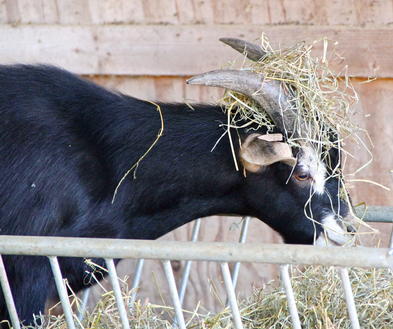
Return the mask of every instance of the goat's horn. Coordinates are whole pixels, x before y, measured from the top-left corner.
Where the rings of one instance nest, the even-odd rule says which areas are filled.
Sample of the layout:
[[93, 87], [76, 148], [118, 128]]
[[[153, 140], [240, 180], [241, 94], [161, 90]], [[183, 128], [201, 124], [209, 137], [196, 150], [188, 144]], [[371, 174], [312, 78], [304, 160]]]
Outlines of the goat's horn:
[[218, 87], [222, 87], [228, 89], [241, 93], [250, 97], [260, 104], [267, 113], [282, 132], [287, 132], [293, 134], [296, 115], [291, 108], [290, 103], [286, 95], [286, 91], [281, 86], [280, 82], [276, 80], [265, 80], [263, 75], [251, 71], [241, 70], [216, 70], [192, 77], [186, 82], [189, 84], [195, 84]]
[[258, 61], [262, 59], [266, 54], [267, 53], [263, 51], [261, 47], [257, 45], [240, 39], [234, 38], [220, 38], [219, 40], [224, 43], [228, 45], [239, 52], [245, 54], [247, 58], [248, 58], [253, 61]]

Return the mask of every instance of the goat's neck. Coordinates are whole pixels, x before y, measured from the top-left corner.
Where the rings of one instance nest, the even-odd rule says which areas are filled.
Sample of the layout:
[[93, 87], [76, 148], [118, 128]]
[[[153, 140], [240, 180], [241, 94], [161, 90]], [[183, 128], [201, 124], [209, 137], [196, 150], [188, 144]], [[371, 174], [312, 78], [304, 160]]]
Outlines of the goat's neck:
[[116, 164], [112, 168], [116, 178], [113, 183], [118, 183], [123, 175], [136, 163], [139, 164], [120, 185], [114, 202], [115, 208], [124, 213], [129, 227], [127, 237], [148, 238], [156, 238], [196, 218], [225, 213], [244, 215], [246, 211], [245, 203], [241, 195], [241, 191], [244, 178], [241, 172], [236, 171], [228, 138], [224, 137], [211, 153], [212, 148], [225, 130], [219, 127], [219, 121], [225, 120], [225, 116], [215, 107], [196, 109], [194, 113], [186, 107], [161, 106], [164, 122], [164, 131], [158, 142], [145, 157], [140, 158], [154, 141], [161, 126], [159, 115], [154, 106], [144, 104], [142, 109], [131, 109], [127, 119], [120, 124], [112, 141], [108, 148], [108, 157]]

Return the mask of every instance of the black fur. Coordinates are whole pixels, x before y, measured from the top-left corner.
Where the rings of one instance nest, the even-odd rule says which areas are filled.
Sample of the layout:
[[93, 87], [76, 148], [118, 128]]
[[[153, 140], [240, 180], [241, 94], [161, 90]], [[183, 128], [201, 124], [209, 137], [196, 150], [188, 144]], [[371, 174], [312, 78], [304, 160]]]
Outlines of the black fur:
[[[309, 190], [298, 186], [292, 178], [287, 182], [292, 168], [280, 163], [270, 166], [260, 173], [244, 176], [242, 171], [235, 171], [228, 139], [224, 137], [214, 151], [210, 151], [224, 130], [218, 124], [227, 120], [220, 107], [194, 105], [195, 111], [184, 105], [160, 104], [165, 124], [164, 133], [154, 148], [138, 166], [135, 180], [132, 174], [122, 184], [113, 205], [111, 201], [116, 185], [127, 170], [140, 158], [156, 137], [161, 125], [158, 111], [152, 103], [112, 92], [57, 68], [45, 66], [18, 66], [0, 66], [0, 111], [1, 115], [0, 166], [0, 235], [29, 235], [143, 239], [155, 239], [196, 218], [217, 214], [228, 213], [258, 217], [282, 235], [287, 243], [312, 243], [315, 230], [318, 235], [322, 228], [314, 225], [304, 216], [304, 205], [309, 196]], [[28, 323], [32, 321], [32, 314], [44, 311], [45, 299], [57, 297], [47, 258], [42, 257], [6, 256], [4, 260], [20, 318]], [[63, 274], [67, 277], [75, 292], [83, 288], [84, 265], [81, 259], [60, 259]], [[325, 195], [312, 198], [313, 216], [318, 219], [332, 206]], [[330, 180], [327, 186], [331, 195], [337, 195], [337, 181]], [[2, 298], [0, 304], [0, 319], [9, 318]], [[248, 134], [245, 130], [239, 130], [242, 139]]]

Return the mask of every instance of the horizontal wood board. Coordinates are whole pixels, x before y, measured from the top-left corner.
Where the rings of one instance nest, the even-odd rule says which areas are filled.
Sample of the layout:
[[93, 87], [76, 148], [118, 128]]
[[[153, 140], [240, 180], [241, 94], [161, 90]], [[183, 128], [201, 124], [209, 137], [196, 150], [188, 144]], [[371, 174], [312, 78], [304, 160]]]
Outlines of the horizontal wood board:
[[[217, 40], [221, 37], [226, 36], [243, 38], [250, 40], [257, 40], [263, 31], [269, 37], [275, 47], [283, 48], [304, 40], [310, 42], [327, 38], [338, 42], [336, 49], [346, 60], [335, 65], [337, 72], [342, 71], [345, 65], [349, 63], [349, 75], [356, 77], [393, 77], [393, 57], [389, 48], [393, 41], [393, 29], [388, 27], [374, 29], [330, 27], [298, 26], [208, 25], [187, 26], [167, 25], [123, 25], [82, 26], [34, 25], [0, 25], [0, 63], [48, 63], [60, 66], [79, 74], [129, 75], [136, 76], [188, 76], [223, 67], [235, 59], [242, 60], [242, 56]], [[322, 43], [317, 43], [316, 53], [321, 50]], [[335, 42], [331, 42], [332, 48]]]
[[1, 0], [0, 5], [0, 23], [23, 24], [76, 24], [80, 25], [119, 24], [247, 24], [281, 25], [285, 24], [308, 25], [331, 25], [362, 26], [389, 25], [393, 23], [393, 2], [389, 0], [227, 0], [223, 1], [211, 0]]

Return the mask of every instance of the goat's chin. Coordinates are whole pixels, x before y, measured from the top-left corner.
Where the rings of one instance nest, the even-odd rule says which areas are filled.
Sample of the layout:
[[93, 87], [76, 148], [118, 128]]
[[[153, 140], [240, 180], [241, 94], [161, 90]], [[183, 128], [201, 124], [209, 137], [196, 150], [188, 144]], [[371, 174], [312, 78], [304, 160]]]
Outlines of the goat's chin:
[[341, 246], [345, 244], [346, 243], [339, 243], [333, 240], [329, 239], [329, 238], [325, 232], [322, 232], [319, 237], [315, 240], [314, 245], [317, 246], [329, 247], [334, 246]]
[[346, 230], [343, 224], [339, 224], [334, 214], [330, 214], [323, 218], [321, 222], [323, 230], [317, 239], [315, 240], [314, 245], [319, 246], [348, 246], [353, 244], [352, 235], [348, 232]]

